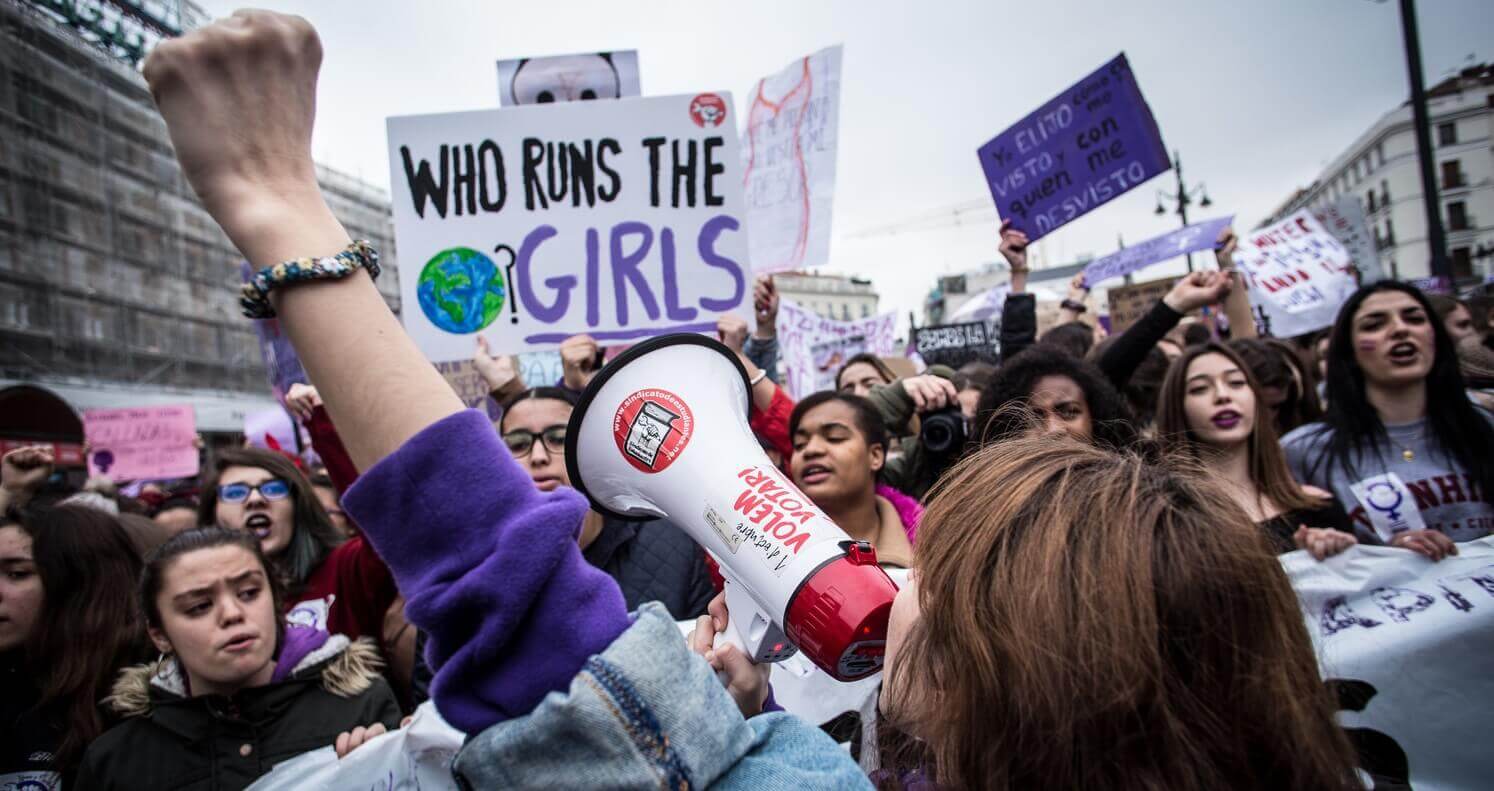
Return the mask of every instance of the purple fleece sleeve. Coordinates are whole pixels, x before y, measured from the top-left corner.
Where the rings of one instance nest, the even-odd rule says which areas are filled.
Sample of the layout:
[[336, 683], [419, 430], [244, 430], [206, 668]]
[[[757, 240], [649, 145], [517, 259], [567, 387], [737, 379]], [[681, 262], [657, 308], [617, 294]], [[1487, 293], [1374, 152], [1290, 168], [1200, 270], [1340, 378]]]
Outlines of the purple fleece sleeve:
[[435, 673], [431, 691], [442, 716], [457, 728], [474, 735], [500, 721], [528, 714], [550, 691], [565, 691], [588, 658], [601, 652], [631, 624], [620, 591], [610, 576], [584, 562], [574, 536], [588, 507], [583, 497], [572, 489], [541, 493], [502, 445], [485, 415], [470, 409], [432, 424], [363, 474], [344, 496], [343, 504], [388, 565], [406, 599], [408, 620], [429, 634], [426, 656]]

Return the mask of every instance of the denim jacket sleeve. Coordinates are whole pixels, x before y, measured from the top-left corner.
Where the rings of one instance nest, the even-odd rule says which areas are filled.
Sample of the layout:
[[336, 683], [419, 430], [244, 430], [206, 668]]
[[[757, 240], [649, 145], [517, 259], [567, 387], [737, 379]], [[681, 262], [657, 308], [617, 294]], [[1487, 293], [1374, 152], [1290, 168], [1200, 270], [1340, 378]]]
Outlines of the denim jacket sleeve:
[[634, 623], [603, 652], [590, 658], [565, 692], [552, 692], [531, 714], [496, 724], [473, 737], [459, 753], [452, 769], [469, 788], [590, 788], [751, 789], [755, 791], [872, 788], [857, 764], [822, 731], [787, 713], [766, 713], [746, 721], [705, 662], [687, 650], [678, 628], [661, 604], [647, 603], [637, 611]]
[[746, 357], [760, 369], [767, 372], [767, 377], [776, 384], [781, 384], [777, 369], [779, 350], [776, 336], [770, 338], [762, 339], [750, 334], [744, 345], [743, 352]]

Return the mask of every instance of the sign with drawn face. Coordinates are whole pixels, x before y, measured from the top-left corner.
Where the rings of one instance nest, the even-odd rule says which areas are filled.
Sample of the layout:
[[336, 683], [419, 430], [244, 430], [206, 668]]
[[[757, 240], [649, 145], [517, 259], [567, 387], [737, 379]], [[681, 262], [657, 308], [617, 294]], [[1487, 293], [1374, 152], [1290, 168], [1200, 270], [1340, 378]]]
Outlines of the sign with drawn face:
[[[495, 355], [555, 350], [567, 336], [585, 332], [606, 346], [672, 332], [712, 332], [720, 314], [739, 309], [748, 295], [747, 243], [736, 136], [729, 94], [704, 93], [617, 101], [556, 103], [499, 110], [390, 118], [388, 122], [393, 212], [403, 272], [400, 281], [406, 330], [434, 363], [471, 359], [475, 334], [482, 333]], [[716, 123], [700, 123], [706, 107]]]
[[636, 49], [610, 52], [573, 54], [543, 57], [501, 60], [497, 62], [500, 106], [509, 107], [523, 105], [636, 97], [641, 95], [638, 55]]

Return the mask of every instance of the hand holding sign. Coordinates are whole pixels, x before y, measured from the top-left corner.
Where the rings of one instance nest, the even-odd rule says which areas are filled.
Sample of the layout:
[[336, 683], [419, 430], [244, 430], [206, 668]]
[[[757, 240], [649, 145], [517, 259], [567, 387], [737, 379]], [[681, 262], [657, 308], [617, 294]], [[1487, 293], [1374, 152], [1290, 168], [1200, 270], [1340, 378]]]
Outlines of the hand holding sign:
[[717, 324], [717, 331], [718, 339], [731, 350], [738, 353], [742, 353], [749, 330], [745, 321], [736, 315], [726, 314], [719, 318]]
[[600, 347], [591, 336], [582, 334], [569, 337], [562, 342], [560, 349], [565, 387], [574, 390], [583, 390], [599, 368]]
[[779, 296], [771, 274], [759, 274], [755, 280], [753, 295], [756, 325], [755, 336], [763, 339], [776, 337], [776, 323], [779, 307]]
[[1163, 298], [1163, 302], [1169, 307], [1181, 314], [1187, 314], [1199, 309], [1219, 302], [1228, 294], [1232, 283], [1231, 274], [1224, 272], [1200, 272], [1191, 273], [1177, 281], [1169, 292]]
[[480, 335], [477, 338], [472, 363], [490, 392], [503, 391], [511, 386], [519, 376], [513, 355], [501, 355], [495, 358], [490, 353], [486, 338]]

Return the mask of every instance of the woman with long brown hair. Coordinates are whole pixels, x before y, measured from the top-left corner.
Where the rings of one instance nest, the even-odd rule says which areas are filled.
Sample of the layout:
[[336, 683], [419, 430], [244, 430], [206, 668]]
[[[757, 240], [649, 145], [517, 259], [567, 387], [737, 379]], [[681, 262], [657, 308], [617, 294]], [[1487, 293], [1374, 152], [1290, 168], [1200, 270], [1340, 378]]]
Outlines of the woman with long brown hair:
[[29, 510], [0, 517], [0, 745], [0, 787], [25, 787], [28, 780], [46, 787], [71, 788], [86, 747], [112, 723], [99, 707], [119, 669], [148, 656], [144, 625], [129, 595], [142, 568], [139, 554], [116, 517], [90, 507], [71, 505]]
[[1323, 684], [1296, 597], [1264, 538], [1232, 498], [1206, 476], [1056, 436], [1026, 436], [987, 446], [961, 463], [937, 487], [922, 522], [914, 582], [902, 589], [893, 605], [880, 707], [886, 720], [918, 736], [930, 751], [922, 772], [939, 787], [1132, 789], [1231, 788], [1357, 788], [1351, 744], [1334, 721], [1335, 703]]
[[1157, 428], [1162, 451], [1199, 462], [1222, 483], [1235, 501], [1281, 553], [1306, 548], [1320, 559], [1337, 553], [1356, 543], [1352, 525], [1341, 505], [1327, 492], [1302, 487], [1293, 478], [1276, 435], [1271, 407], [1247, 361], [1234, 347], [1212, 342], [1190, 348], [1170, 366], [1159, 397]]

